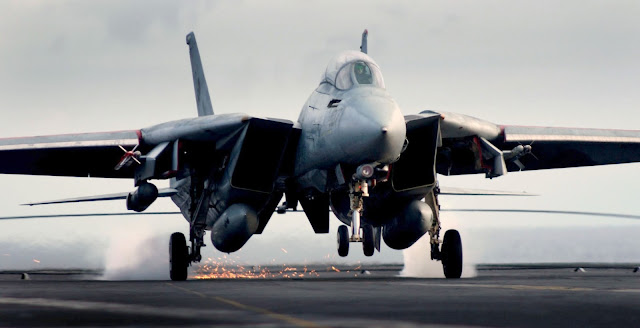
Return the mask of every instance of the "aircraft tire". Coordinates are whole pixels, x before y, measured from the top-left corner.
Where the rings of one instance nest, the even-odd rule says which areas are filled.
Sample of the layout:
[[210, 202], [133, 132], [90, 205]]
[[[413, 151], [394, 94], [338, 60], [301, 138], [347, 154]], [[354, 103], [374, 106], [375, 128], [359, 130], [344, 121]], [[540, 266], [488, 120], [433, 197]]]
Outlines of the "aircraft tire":
[[186, 244], [186, 240], [184, 234], [177, 232], [171, 235], [169, 244], [170, 276], [171, 280], [176, 281], [183, 281], [187, 279], [187, 269], [189, 264], [188, 257], [188, 250]]
[[348, 256], [349, 248], [349, 230], [347, 226], [345, 225], [341, 225], [338, 229], [337, 236], [338, 248], [338, 252], [339, 256], [344, 257]]
[[373, 256], [375, 247], [374, 242], [374, 230], [372, 226], [370, 225], [364, 225], [363, 228], [363, 234], [362, 238], [363, 250], [364, 255], [368, 257]]
[[462, 245], [460, 236], [458, 230], [447, 230], [444, 236], [441, 253], [442, 257], [442, 264], [445, 277], [449, 279], [456, 279], [461, 277], [462, 269]]

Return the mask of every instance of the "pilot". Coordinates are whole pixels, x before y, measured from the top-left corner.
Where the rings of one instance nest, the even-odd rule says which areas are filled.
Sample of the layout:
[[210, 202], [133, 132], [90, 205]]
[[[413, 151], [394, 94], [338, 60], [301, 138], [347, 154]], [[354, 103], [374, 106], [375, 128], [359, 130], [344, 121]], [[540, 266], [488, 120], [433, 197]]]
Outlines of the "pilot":
[[372, 79], [371, 72], [368, 66], [363, 62], [356, 62], [354, 66], [354, 70], [356, 79], [359, 84], [372, 84]]

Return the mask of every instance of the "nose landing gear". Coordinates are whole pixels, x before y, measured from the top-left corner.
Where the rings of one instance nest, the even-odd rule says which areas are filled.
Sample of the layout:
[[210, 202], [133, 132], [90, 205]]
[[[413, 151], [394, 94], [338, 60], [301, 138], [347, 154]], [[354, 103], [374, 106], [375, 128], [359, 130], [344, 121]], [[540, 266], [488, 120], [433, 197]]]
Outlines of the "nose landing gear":
[[350, 213], [352, 217], [351, 224], [351, 237], [349, 237], [349, 227], [345, 225], [340, 226], [338, 230], [338, 253], [342, 258], [348, 255], [350, 242], [362, 242], [365, 256], [372, 256], [375, 248], [374, 230], [372, 226], [368, 225], [361, 226], [361, 213], [363, 209], [363, 197], [368, 197], [368, 182], [363, 179], [358, 179], [349, 184], [350, 209]]

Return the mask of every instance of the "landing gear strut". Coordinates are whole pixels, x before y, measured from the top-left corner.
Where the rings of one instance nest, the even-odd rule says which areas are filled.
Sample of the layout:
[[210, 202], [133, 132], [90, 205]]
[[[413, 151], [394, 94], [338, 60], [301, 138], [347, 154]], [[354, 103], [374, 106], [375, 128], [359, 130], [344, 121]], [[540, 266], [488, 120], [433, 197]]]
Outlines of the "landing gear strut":
[[433, 193], [432, 193], [424, 199], [434, 210], [434, 218], [432, 226], [429, 230], [431, 249], [431, 260], [441, 260], [445, 277], [451, 279], [456, 279], [461, 277], [463, 260], [462, 251], [462, 246], [460, 234], [457, 230], [447, 230], [441, 244], [439, 237], [441, 228], [439, 218], [439, 205], [436, 197], [440, 190], [436, 187]]
[[200, 262], [201, 258], [202, 258], [201, 253], [201, 248], [205, 246], [204, 241], [205, 230], [201, 227], [192, 227], [190, 234], [191, 248], [190, 246], [189, 261], [192, 262]]
[[352, 217], [351, 224], [351, 237], [349, 237], [349, 227], [345, 225], [340, 226], [338, 230], [338, 254], [342, 257], [348, 256], [349, 246], [349, 242], [362, 242], [365, 256], [372, 256], [375, 248], [374, 231], [373, 227], [369, 225], [361, 226], [361, 213], [363, 209], [363, 197], [368, 197], [368, 182], [363, 179], [355, 179], [349, 184], [350, 209], [350, 213]]

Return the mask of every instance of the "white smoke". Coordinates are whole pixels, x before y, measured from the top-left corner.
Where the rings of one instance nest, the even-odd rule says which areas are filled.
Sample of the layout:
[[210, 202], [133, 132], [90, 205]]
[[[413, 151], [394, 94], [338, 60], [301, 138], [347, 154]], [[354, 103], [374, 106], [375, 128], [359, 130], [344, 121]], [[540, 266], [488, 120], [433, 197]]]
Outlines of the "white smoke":
[[165, 236], [146, 236], [142, 237], [137, 233], [126, 233], [121, 235], [112, 237], [105, 255], [105, 267], [102, 279], [107, 280], [164, 280], [169, 279], [168, 244], [168, 238]]
[[[407, 249], [403, 250], [404, 267], [400, 275], [406, 277], [429, 278], [445, 278], [440, 261], [431, 260], [430, 253], [430, 248], [429, 235], [427, 233], [413, 245]], [[468, 245], [473, 245], [472, 240], [468, 237], [465, 241], [466, 233], [458, 229], [461, 235], [463, 248], [463, 265], [462, 278], [476, 277], [477, 273], [475, 267], [476, 263], [476, 252], [472, 252]], [[458, 221], [448, 213], [446, 219], [442, 220], [441, 239], [444, 235], [447, 229], [455, 229], [459, 226]]]
[[169, 280], [168, 243], [171, 229], [175, 224], [162, 225], [162, 219], [158, 219], [160, 225], [147, 222], [129, 223], [129, 229], [119, 231], [110, 235], [104, 259], [104, 272], [101, 279], [108, 280]]

